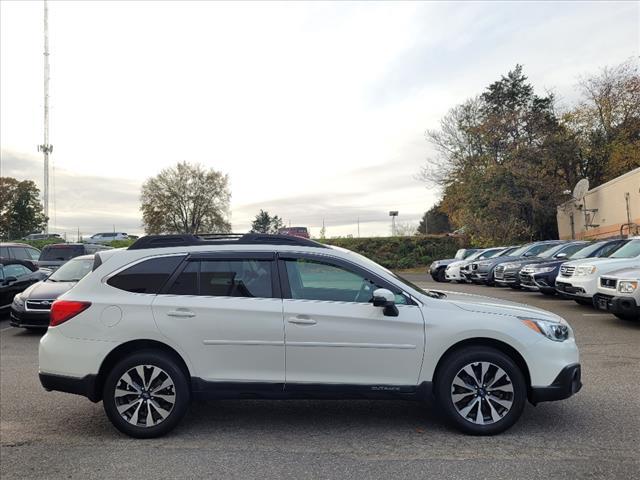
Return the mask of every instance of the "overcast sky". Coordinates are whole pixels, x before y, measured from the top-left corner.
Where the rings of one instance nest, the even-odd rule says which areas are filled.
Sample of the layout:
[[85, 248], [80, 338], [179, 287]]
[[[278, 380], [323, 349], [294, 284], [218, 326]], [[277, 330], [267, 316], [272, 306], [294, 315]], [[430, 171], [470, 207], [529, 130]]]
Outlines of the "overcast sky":
[[[433, 153], [424, 137], [424, 130], [436, 127], [449, 108], [480, 92], [519, 62], [540, 94], [551, 88], [566, 106], [576, 99], [575, 83], [580, 76], [639, 55], [640, 11], [639, 2], [585, 2], [335, 3], [107, 2], [53, 1], [49, 5], [51, 64], [51, 137], [56, 195], [51, 210], [51, 230], [90, 233], [109, 229], [140, 233], [139, 190], [144, 179], [179, 161], [197, 162], [229, 174], [232, 193], [232, 223], [235, 231], [246, 231], [252, 218], [261, 207], [295, 225], [308, 226], [316, 236], [324, 218], [329, 236], [356, 234], [359, 217], [361, 235], [389, 234], [388, 210], [400, 210], [400, 222], [415, 222], [439, 195], [414, 178], [426, 158]], [[42, 1], [0, 1], [0, 111], [1, 175], [42, 182], [42, 157], [35, 151], [43, 136]]]

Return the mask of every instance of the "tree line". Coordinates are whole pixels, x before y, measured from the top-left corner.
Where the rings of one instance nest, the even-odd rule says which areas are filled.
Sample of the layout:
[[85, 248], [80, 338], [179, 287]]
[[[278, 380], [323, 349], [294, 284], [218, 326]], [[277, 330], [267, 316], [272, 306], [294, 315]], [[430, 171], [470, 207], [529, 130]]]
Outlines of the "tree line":
[[571, 190], [579, 179], [588, 178], [592, 188], [640, 166], [640, 77], [636, 60], [630, 60], [617, 66], [604, 68], [598, 73], [581, 80], [577, 86], [581, 99], [569, 109], [561, 110], [554, 93], [536, 94], [520, 65], [488, 86], [481, 94], [452, 108], [440, 122], [440, 128], [426, 131], [426, 137], [438, 153], [427, 161], [419, 175], [430, 186], [439, 186], [442, 192], [441, 200], [425, 214], [420, 228], [425, 228], [424, 232], [434, 233], [439, 229], [463, 228], [472, 241], [479, 244], [508, 243], [523, 240], [557, 238], [556, 207], [570, 198], [563, 191]]

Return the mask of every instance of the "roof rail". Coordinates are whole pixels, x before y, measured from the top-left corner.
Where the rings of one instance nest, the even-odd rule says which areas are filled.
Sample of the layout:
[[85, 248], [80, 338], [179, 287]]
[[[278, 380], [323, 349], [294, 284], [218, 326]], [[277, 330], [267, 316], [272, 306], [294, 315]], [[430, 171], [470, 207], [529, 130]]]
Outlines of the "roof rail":
[[294, 236], [256, 233], [205, 233], [197, 235], [187, 234], [149, 235], [141, 237], [128, 247], [129, 250], [133, 250], [169, 247], [205, 245], [226, 245], [231, 244], [254, 245], [282, 245], [301, 246], [321, 248], [328, 248], [327, 246], [313, 240]]

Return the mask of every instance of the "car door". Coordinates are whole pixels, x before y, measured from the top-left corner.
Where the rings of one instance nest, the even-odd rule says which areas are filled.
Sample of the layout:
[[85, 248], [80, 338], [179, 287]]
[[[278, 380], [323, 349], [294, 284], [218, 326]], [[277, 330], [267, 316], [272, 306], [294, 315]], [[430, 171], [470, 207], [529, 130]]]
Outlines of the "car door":
[[[423, 315], [416, 302], [397, 287], [354, 264], [323, 255], [317, 256], [304, 254], [288, 255], [280, 254], [279, 268], [283, 289], [283, 302], [286, 354], [286, 390], [313, 388], [324, 388], [329, 384], [358, 386], [368, 390], [387, 386], [391, 389], [415, 388], [419, 377], [425, 340]], [[379, 287], [389, 288], [395, 294], [399, 315], [394, 317], [385, 315], [382, 308], [373, 306], [371, 302], [373, 291]]]
[[198, 371], [197, 375], [207, 382], [256, 382], [283, 385], [285, 368], [284, 334], [282, 310], [282, 302], [273, 252], [220, 252], [211, 254], [190, 256], [165, 290], [153, 300], [153, 311], [158, 327], [163, 334], [179, 343], [183, 351], [187, 352]]

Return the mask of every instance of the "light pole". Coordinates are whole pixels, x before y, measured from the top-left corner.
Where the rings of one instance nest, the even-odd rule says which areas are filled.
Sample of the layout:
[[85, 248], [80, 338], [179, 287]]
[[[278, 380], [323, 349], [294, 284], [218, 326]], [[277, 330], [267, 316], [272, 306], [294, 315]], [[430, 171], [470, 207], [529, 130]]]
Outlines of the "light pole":
[[391, 216], [392, 222], [391, 230], [392, 232], [392, 236], [395, 236], [396, 232], [395, 222], [395, 218], [398, 216], [399, 212], [397, 211], [389, 211], [389, 216]]

